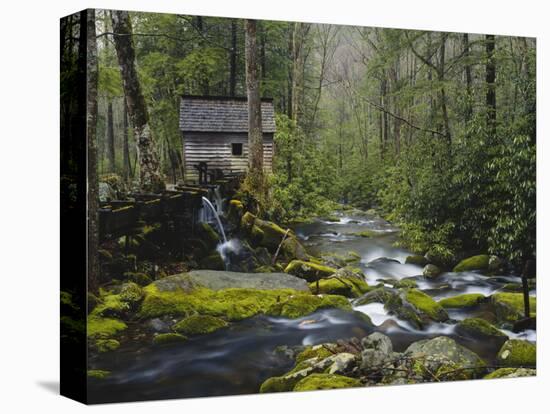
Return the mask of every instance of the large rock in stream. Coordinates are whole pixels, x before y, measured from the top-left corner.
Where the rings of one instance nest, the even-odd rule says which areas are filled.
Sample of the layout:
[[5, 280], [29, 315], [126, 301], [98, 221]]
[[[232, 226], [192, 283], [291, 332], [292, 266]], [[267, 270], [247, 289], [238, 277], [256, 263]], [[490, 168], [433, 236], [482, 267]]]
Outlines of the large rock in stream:
[[187, 274], [192, 281], [204, 287], [214, 290], [218, 290], [230, 288], [244, 288], [268, 290], [283, 289], [291, 289], [299, 291], [309, 291], [309, 287], [306, 281], [302, 279], [286, 273], [247, 273], [226, 271], [206, 270], [193, 270]]

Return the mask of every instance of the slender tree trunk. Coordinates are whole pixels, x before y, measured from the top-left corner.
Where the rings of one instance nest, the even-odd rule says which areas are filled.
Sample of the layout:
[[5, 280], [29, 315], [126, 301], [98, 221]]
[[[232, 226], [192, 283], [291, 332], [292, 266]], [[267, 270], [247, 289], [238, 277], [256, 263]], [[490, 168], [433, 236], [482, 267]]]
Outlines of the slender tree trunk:
[[494, 55], [495, 45], [495, 35], [485, 35], [486, 51], [486, 56], [487, 60], [486, 67], [486, 93], [487, 127], [492, 139], [496, 138], [496, 89], [495, 85], [496, 75], [496, 67]]
[[310, 26], [305, 23], [296, 22], [294, 25], [292, 48], [293, 63], [292, 78], [292, 119], [296, 120], [297, 125], [301, 120], [303, 113], [304, 81], [304, 72], [305, 62], [304, 45], [305, 39], [309, 31]]
[[248, 19], [245, 22], [245, 31], [246, 35], [245, 40], [246, 78], [248, 105], [248, 150], [249, 176], [252, 184], [259, 190], [263, 190], [263, 140], [262, 127], [261, 106], [258, 71], [258, 57], [256, 31], [256, 21]]
[[289, 60], [287, 82], [287, 116], [292, 120], [293, 113], [293, 109], [292, 105], [293, 101], [293, 67], [294, 63], [293, 50], [293, 44], [294, 32], [293, 28], [292, 23], [289, 23], [288, 30], [288, 56]]
[[107, 140], [107, 156], [109, 164], [109, 172], [115, 172], [115, 148], [114, 131], [113, 110], [113, 106], [112, 101], [108, 97], [107, 112], [107, 126], [106, 130]]
[[112, 11], [112, 18], [115, 46], [121, 74], [128, 112], [134, 132], [140, 168], [140, 182], [141, 190], [145, 192], [159, 192], [165, 189], [158, 156], [153, 135], [149, 123], [149, 116], [135, 65], [135, 53], [132, 38], [132, 28], [128, 11]]
[[125, 181], [129, 183], [131, 169], [130, 162], [130, 156], [128, 134], [128, 114], [126, 104], [124, 98], [122, 102], [123, 106], [123, 176]]
[[[449, 145], [449, 150], [450, 152], [451, 139], [452, 141], [451, 135], [449, 119], [448, 111], [447, 106], [447, 101], [446, 92], [444, 86], [441, 86], [440, 89], [440, 102], [443, 120], [444, 133]], [[440, 54], [438, 72], [438, 78], [439, 82], [443, 85], [444, 80], [445, 76], [445, 63], [446, 43], [447, 35], [442, 33], [441, 37]]]
[[236, 19], [231, 19], [231, 37], [230, 60], [230, 65], [229, 88], [229, 95], [234, 98], [236, 91], [236, 82], [237, 50], [237, 23]]
[[463, 56], [467, 63], [464, 65], [467, 103], [466, 104], [465, 116], [466, 122], [470, 120], [473, 113], [472, 100], [472, 80], [471, 65], [469, 62], [470, 54], [470, 50], [469, 37], [468, 33], [463, 33]]
[[87, 175], [88, 183], [87, 187], [88, 191], [87, 197], [88, 205], [88, 289], [93, 292], [98, 291], [99, 281], [99, 262], [98, 258], [99, 240], [99, 222], [98, 218], [99, 202], [98, 177], [97, 174], [97, 139], [96, 132], [97, 118], [98, 72], [97, 49], [95, 22], [95, 9], [89, 9], [82, 12], [81, 31], [81, 42], [85, 42], [87, 51], [87, 91], [86, 95], [87, 133]]

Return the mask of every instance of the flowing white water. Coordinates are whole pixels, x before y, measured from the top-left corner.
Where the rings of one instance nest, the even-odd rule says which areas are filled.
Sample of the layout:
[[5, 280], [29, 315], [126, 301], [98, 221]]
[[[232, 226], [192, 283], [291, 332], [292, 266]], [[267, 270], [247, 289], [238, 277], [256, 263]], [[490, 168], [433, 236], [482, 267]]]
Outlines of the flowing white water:
[[202, 197], [203, 205], [203, 209], [205, 204], [213, 213], [219, 229], [220, 233], [223, 238], [223, 242], [226, 243], [227, 241], [226, 235], [219, 216], [217, 211], [208, 198], [204, 197]]

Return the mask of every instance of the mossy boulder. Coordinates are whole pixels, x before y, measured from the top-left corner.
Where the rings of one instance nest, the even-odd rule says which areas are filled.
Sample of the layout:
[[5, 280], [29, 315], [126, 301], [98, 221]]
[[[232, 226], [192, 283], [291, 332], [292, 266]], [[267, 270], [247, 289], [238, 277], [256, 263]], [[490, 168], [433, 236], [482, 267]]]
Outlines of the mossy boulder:
[[103, 353], [113, 351], [119, 348], [120, 346], [120, 342], [114, 339], [98, 339], [95, 343], [95, 345], [97, 349], [100, 353]]
[[461, 261], [453, 268], [453, 272], [478, 271], [484, 271], [488, 270], [490, 256], [485, 254], [481, 254], [483, 255], [478, 255], [467, 258]]
[[378, 287], [371, 290], [359, 298], [354, 301], [354, 306], [359, 306], [368, 304], [373, 303], [382, 303], [387, 304], [393, 297], [398, 294], [394, 291], [385, 287]]
[[228, 323], [222, 319], [217, 317], [206, 315], [192, 315], [176, 323], [172, 328], [177, 333], [185, 335], [195, 335], [212, 333], [229, 325]]
[[87, 373], [88, 378], [92, 378], [94, 379], [101, 380], [105, 379], [109, 377], [111, 373], [110, 371], [103, 370], [99, 370], [93, 369], [95, 370], [88, 370]]
[[325, 278], [335, 273], [337, 269], [312, 262], [310, 261], [308, 262], [300, 260], [292, 260], [285, 269], [285, 272], [297, 276], [306, 280], [310, 282]]
[[[491, 303], [494, 309], [498, 321], [502, 323], [513, 323], [524, 317], [524, 303], [523, 294], [519, 293], [512, 293], [502, 292], [491, 295]], [[530, 316], [536, 316], [536, 298], [530, 296], [529, 300], [530, 304]]]
[[536, 376], [536, 370], [528, 368], [513, 368], [507, 367], [509, 368], [500, 368], [485, 376], [484, 379], [512, 378]]
[[202, 240], [209, 249], [214, 250], [221, 240], [220, 236], [214, 229], [211, 225], [205, 222], [200, 222], [197, 229], [197, 233], [198, 237]]
[[328, 294], [339, 295], [351, 298], [356, 298], [369, 291], [370, 288], [366, 282], [360, 279], [353, 277], [346, 278], [344, 277], [329, 277], [331, 278], [319, 280], [317, 287], [317, 282], [312, 282], [309, 286], [313, 294]]
[[297, 318], [308, 315], [320, 309], [331, 308], [337, 308], [348, 311], [351, 311], [351, 305], [345, 297], [336, 295], [293, 295], [285, 301], [274, 304], [267, 312], [269, 314], [273, 316], [279, 316], [289, 318]]
[[108, 338], [113, 336], [126, 329], [127, 325], [123, 321], [113, 318], [105, 318], [95, 315], [90, 315], [87, 320], [87, 336], [97, 338]]
[[107, 292], [101, 291], [100, 301], [93, 310], [92, 315], [97, 316], [105, 317], [124, 318], [128, 313], [131, 309], [130, 303], [126, 301], [121, 298], [120, 294], [115, 294], [111, 292]]
[[427, 339], [415, 342], [409, 346], [405, 352], [405, 355], [414, 360], [413, 370], [415, 374], [431, 381], [460, 380], [475, 378], [484, 372], [485, 363], [478, 355], [457, 343], [453, 339], [443, 336], [431, 339]]
[[437, 266], [433, 264], [427, 264], [423, 269], [423, 273], [422, 271], [423, 276], [429, 279], [433, 279], [437, 277], [442, 273], [441, 269]]
[[294, 387], [294, 391], [307, 391], [320, 390], [335, 389], [357, 387], [361, 387], [362, 383], [357, 379], [335, 374], [324, 374], [312, 374], [300, 380]]
[[419, 290], [415, 289], [407, 289], [405, 294], [405, 298], [408, 303], [412, 305], [418, 310], [427, 316], [434, 321], [443, 322], [449, 319], [447, 312], [443, 308], [443, 307], [434, 300], [428, 295]]
[[497, 359], [500, 364], [511, 367], [536, 367], [536, 345], [528, 341], [516, 339], [510, 339], [504, 343], [497, 356]]
[[119, 295], [121, 300], [132, 305], [140, 302], [143, 297], [143, 291], [141, 287], [137, 284], [133, 282], [127, 282], [122, 284]]
[[306, 348], [296, 356], [296, 363], [298, 364], [310, 359], [315, 358], [321, 360], [331, 356], [335, 353], [331, 347], [324, 345], [316, 345], [314, 346], [306, 346]]
[[411, 264], [423, 267], [427, 265], [428, 261], [424, 256], [420, 255], [410, 255], [406, 257], [405, 264]]
[[446, 298], [439, 300], [438, 302], [442, 307], [447, 308], [454, 308], [459, 309], [473, 307], [478, 305], [483, 302], [487, 298], [482, 294], [473, 293], [471, 294], [464, 294]]
[[459, 322], [456, 326], [456, 330], [458, 334], [463, 335], [479, 337], [498, 337], [502, 338], [507, 339], [507, 335], [498, 329], [486, 320], [479, 318], [468, 318]]
[[183, 335], [176, 333], [162, 333], [155, 335], [153, 339], [153, 344], [159, 346], [185, 342], [187, 339], [187, 337]]

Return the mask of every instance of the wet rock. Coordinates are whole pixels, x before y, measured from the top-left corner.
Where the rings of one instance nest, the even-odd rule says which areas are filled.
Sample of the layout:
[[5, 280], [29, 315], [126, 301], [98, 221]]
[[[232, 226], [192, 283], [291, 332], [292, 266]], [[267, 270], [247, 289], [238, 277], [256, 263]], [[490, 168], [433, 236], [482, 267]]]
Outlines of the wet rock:
[[423, 269], [423, 274], [426, 278], [431, 279], [438, 277], [441, 273], [442, 272], [440, 268], [433, 264], [427, 264]]
[[400, 264], [400, 263], [398, 260], [390, 258], [384, 257], [380, 257], [369, 262], [369, 264], [389, 264], [393, 263]]
[[323, 294], [335, 294], [353, 298], [358, 297], [369, 291], [371, 289], [364, 280], [346, 269], [342, 268], [337, 271], [334, 275], [328, 278], [319, 280], [318, 282], [312, 282], [309, 286], [311, 291], [316, 294], [322, 293]]
[[415, 360], [415, 372], [422, 377], [429, 376], [436, 380], [451, 380], [470, 379], [475, 377], [484, 371], [485, 364], [477, 354], [458, 344], [451, 338], [442, 336], [432, 339], [421, 340], [410, 345], [404, 353]]
[[484, 379], [510, 378], [527, 377], [532, 376], [536, 376], [536, 370], [527, 368], [500, 368], [489, 374], [484, 377]]
[[355, 355], [350, 353], [340, 353], [334, 356], [332, 365], [328, 369], [328, 374], [344, 374], [350, 371], [353, 366], [354, 366], [356, 359]]
[[497, 355], [497, 359], [500, 364], [511, 367], [536, 367], [536, 345], [525, 340], [511, 339], [505, 342]]
[[120, 291], [119, 295], [121, 300], [130, 304], [134, 305], [140, 302], [144, 294], [142, 288], [137, 284], [133, 282], [126, 282], [121, 285]]
[[394, 290], [384, 287], [378, 287], [380, 288], [375, 288], [370, 291], [357, 299], [353, 302], [354, 306], [359, 306], [368, 304], [376, 302], [377, 303], [387, 303], [392, 298], [398, 294]]
[[168, 324], [159, 318], [153, 318], [147, 322], [147, 328], [152, 331], [158, 333], [166, 333], [170, 332], [170, 328]]
[[102, 370], [88, 370], [87, 373], [88, 378], [92, 378], [96, 380], [101, 380], [105, 379], [109, 377], [111, 373], [110, 371]]
[[206, 334], [214, 332], [229, 325], [223, 319], [207, 315], [192, 315], [176, 323], [172, 328], [177, 333], [184, 335], [191, 335]]
[[453, 268], [453, 272], [478, 271], [487, 271], [489, 266], [489, 255], [476, 255], [478, 256], [473, 256], [465, 259], [461, 261]]
[[95, 343], [96, 348], [100, 353], [104, 353], [113, 351], [119, 348], [120, 346], [120, 342], [114, 339], [98, 339]]
[[308, 315], [320, 309], [331, 308], [336, 308], [349, 311], [352, 310], [351, 306], [345, 297], [336, 295], [297, 295], [289, 297], [286, 301], [279, 302], [270, 307], [267, 313], [273, 316], [278, 316], [290, 318], [296, 318]]
[[161, 346], [185, 342], [187, 339], [187, 337], [183, 335], [175, 333], [160, 333], [162, 334], [155, 335], [153, 339], [153, 344], [157, 346]]
[[420, 255], [411, 255], [406, 257], [405, 263], [408, 264], [412, 264], [417, 265], [423, 267], [427, 265], [428, 261], [424, 256]]
[[500, 346], [508, 339], [508, 336], [491, 324], [485, 320], [480, 318], [468, 318], [459, 322], [455, 327], [457, 334], [464, 336], [472, 337], [479, 340], [487, 342], [487, 341], [492, 340]]
[[362, 340], [362, 345], [364, 349], [361, 354], [361, 369], [366, 370], [376, 368], [381, 368], [391, 360], [393, 351], [393, 347], [390, 339], [385, 335], [377, 332], [370, 335]]

